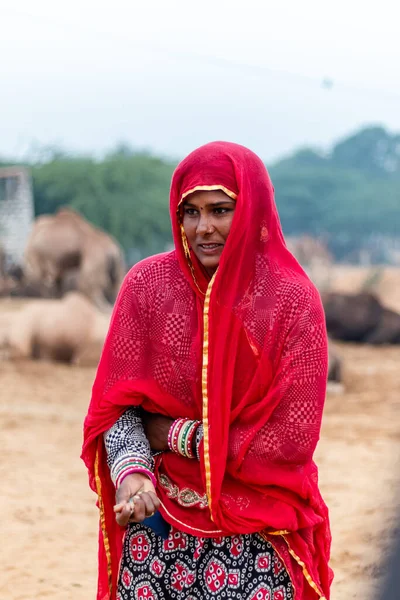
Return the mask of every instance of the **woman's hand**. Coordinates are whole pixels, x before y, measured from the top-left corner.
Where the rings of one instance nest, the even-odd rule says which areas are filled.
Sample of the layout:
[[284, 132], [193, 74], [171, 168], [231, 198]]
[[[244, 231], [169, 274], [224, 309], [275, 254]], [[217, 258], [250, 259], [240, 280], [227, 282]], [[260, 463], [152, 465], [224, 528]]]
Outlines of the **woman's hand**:
[[152, 483], [146, 475], [139, 473], [135, 473], [126, 476], [121, 483], [116, 493], [116, 504], [114, 508], [117, 523], [122, 526], [126, 526], [130, 522], [141, 522], [147, 517], [151, 516], [159, 509], [160, 503]]
[[143, 412], [143, 416], [142, 418], [146, 436], [150, 444], [152, 450], [157, 451], [163, 451], [168, 450], [168, 435], [170, 428], [174, 421], [173, 419], [162, 415]]

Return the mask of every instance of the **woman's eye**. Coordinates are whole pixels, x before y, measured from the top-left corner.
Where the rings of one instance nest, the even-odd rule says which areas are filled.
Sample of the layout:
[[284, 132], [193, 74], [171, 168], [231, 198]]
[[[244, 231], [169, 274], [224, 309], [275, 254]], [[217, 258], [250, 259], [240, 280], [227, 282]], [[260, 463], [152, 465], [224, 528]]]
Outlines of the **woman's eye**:
[[196, 214], [198, 212], [194, 209], [190, 208], [185, 208], [185, 214], [188, 215], [192, 216]]
[[214, 211], [217, 214], [225, 214], [230, 211], [229, 210], [229, 209], [222, 207], [217, 207], [219, 208], [215, 208]]

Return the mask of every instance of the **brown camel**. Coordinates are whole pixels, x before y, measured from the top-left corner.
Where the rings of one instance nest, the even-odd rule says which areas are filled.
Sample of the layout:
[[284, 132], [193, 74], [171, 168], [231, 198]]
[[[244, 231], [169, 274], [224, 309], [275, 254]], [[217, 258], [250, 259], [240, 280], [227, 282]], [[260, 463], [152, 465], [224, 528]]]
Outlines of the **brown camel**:
[[328, 334], [333, 338], [345, 341], [361, 342], [372, 344], [400, 344], [400, 314], [383, 307], [377, 298], [372, 293], [346, 294], [332, 292], [321, 295], [325, 311]]
[[342, 383], [342, 361], [337, 351], [333, 346], [331, 341], [329, 339], [328, 354], [328, 382]]
[[76, 288], [94, 302], [99, 308], [109, 310], [115, 299], [125, 273], [125, 267], [122, 250], [112, 237], [92, 225], [76, 212], [68, 208], [62, 208], [54, 215], [44, 215], [36, 219], [25, 250], [24, 271], [27, 281], [44, 283], [48, 289], [56, 291], [60, 296], [64, 288], [70, 288], [69, 284], [65, 286], [64, 281], [72, 270], [75, 274]]
[[71, 292], [61, 299], [43, 299], [31, 301], [20, 310], [7, 315], [0, 323], [0, 346], [3, 346], [3, 352], [9, 359], [29, 359], [33, 358], [65, 362], [75, 364], [97, 364], [109, 325], [109, 316], [100, 311], [86, 298], [81, 293]]

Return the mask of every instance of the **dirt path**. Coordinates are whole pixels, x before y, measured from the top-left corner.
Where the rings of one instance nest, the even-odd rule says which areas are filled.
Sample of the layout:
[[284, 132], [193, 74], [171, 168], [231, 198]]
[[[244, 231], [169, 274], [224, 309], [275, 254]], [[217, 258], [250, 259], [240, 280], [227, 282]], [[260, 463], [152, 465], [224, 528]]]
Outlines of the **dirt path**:
[[[97, 542], [97, 515], [94, 495], [88, 488], [85, 469], [79, 458], [83, 417], [86, 412], [94, 370], [30, 362], [15, 364], [0, 361], [0, 426], [2, 445], [0, 460], [2, 528], [0, 598], [18, 600], [50, 598], [56, 600], [88, 600], [95, 597]], [[328, 396], [321, 440], [317, 453], [322, 491], [330, 507], [334, 540], [332, 564], [336, 574], [332, 600], [372, 599], [381, 572], [380, 561], [396, 526], [395, 509], [400, 487], [397, 468], [400, 454], [400, 348], [376, 349], [366, 347], [340, 346], [346, 362], [346, 393]]]

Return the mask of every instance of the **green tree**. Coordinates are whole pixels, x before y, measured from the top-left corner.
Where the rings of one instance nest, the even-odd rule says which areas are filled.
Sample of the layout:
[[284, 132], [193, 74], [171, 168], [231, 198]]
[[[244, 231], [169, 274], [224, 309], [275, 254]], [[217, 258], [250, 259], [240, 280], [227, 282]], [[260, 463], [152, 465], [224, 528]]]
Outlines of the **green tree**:
[[400, 175], [400, 135], [396, 134], [392, 135], [382, 127], [376, 126], [363, 129], [335, 145], [332, 152], [332, 164], [347, 168], [355, 168], [366, 172], [371, 175], [394, 174]]
[[[348, 255], [367, 243], [372, 234], [400, 237], [400, 137], [380, 127], [368, 127], [353, 134], [333, 146], [331, 153], [322, 153], [318, 149], [302, 148], [271, 166], [270, 171], [276, 193], [276, 199], [284, 231], [288, 235], [310, 234], [328, 239], [330, 247], [338, 259]], [[164, 250], [171, 242], [168, 196], [171, 178], [175, 163], [155, 156], [147, 152], [137, 152], [125, 144], [120, 144], [100, 161], [91, 157], [73, 156], [53, 148], [47, 149], [38, 154], [40, 161], [32, 166], [36, 214], [53, 213], [62, 205], [72, 206], [94, 223], [112, 234], [121, 243], [127, 254], [128, 262], [132, 263], [144, 256]]]

